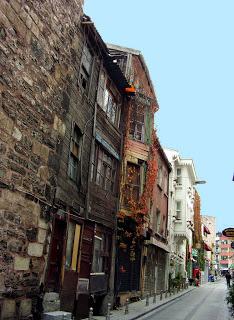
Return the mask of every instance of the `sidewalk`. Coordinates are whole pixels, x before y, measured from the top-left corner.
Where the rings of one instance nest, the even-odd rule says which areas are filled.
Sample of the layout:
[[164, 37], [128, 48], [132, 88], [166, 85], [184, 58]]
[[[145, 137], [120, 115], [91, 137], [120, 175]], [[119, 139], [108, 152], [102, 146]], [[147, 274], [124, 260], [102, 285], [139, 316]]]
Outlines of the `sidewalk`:
[[[125, 314], [125, 307], [122, 307], [117, 310], [111, 310], [110, 319], [111, 320], [129, 320], [138, 319], [147, 314], [155, 310], [161, 306], [166, 304], [172, 301], [177, 299], [182, 296], [196, 289], [197, 288], [192, 286], [187, 289], [184, 289], [173, 295], [169, 296], [169, 293], [167, 298], [165, 298], [165, 294], [163, 294], [163, 298], [164, 299], [160, 300], [160, 295], [157, 295], [156, 299], [156, 303], [153, 303], [153, 297], [149, 297], [149, 306], [146, 306], [146, 299], [137, 302], [131, 303], [128, 306], [128, 310], [129, 310], [128, 314]], [[92, 320], [106, 320], [106, 316], [93, 316]], [[88, 320], [88, 318], [84, 319]]]

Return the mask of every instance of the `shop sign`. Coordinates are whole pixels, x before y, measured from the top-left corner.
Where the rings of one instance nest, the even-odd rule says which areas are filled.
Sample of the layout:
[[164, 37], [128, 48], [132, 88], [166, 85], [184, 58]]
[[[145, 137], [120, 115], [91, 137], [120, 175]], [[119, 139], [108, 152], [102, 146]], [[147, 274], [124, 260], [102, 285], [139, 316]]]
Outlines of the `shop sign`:
[[234, 228], [227, 228], [223, 230], [222, 234], [227, 237], [233, 237], [234, 239]]
[[192, 256], [197, 257], [198, 255], [198, 250], [193, 248], [192, 251]]

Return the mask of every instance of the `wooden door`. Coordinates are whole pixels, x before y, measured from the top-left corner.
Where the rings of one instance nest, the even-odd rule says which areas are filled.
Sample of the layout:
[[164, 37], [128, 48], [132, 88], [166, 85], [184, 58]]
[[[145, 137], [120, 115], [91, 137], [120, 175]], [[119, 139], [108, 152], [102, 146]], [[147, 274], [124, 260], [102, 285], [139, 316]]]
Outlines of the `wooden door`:
[[66, 222], [62, 220], [56, 219], [55, 218], [53, 229], [51, 241], [51, 244], [49, 260], [47, 276], [47, 280], [46, 287], [47, 288], [56, 292], [59, 292], [61, 284], [61, 275], [63, 263], [64, 242], [65, 238], [66, 230]]

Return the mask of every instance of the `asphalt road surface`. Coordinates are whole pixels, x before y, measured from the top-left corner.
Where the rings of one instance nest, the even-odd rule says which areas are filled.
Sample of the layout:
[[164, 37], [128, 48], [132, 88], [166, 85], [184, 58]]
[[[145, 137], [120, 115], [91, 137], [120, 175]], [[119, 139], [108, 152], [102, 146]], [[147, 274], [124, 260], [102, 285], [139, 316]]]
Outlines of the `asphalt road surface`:
[[229, 314], [227, 309], [227, 305], [225, 299], [227, 291], [226, 284], [225, 280], [221, 280], [214, 283], [209, 283], [198, 288], [172, 302], [167, 304], [154, 312], [144, 317], [145, 320], [211, 320], [227, 320], [232, 319]]

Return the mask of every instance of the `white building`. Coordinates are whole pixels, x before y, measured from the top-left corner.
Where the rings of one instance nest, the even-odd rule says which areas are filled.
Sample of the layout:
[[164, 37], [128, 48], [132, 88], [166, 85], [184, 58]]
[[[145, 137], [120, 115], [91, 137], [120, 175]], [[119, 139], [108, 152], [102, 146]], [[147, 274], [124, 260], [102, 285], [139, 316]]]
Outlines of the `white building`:
[[191, 252], [192, 250], [193, 222], [194, 208], [193, 210], [194, 198], [194, 192], [195, 194], [194, 185], [196, 184], [197, 180], [194, 164], [192, 159], [182, 159], [177, 151], [169, 149], [164, 149], [165, 152], [172, 166], [172, 170], [169, 179], [169, 218], [168, 223], [169, 241], [171, 254], [170, 259], [170, 271], [172, 278], [176, 277], [179, 272], [184, 278], [192, 276], [192, 256]]

